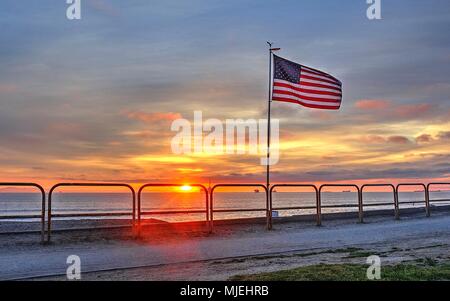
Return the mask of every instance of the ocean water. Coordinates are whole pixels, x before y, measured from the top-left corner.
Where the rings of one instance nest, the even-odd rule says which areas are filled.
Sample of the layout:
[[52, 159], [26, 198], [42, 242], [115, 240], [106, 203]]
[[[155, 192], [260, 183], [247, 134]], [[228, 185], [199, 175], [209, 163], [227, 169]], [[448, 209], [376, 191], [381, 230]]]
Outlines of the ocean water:
[[[52, 214], [114, 213], [124, 213], [123, 217], [118, 216], [113, 218], [130, 218], [132, 210], [132, 199], [130, 194], [122, 193], [56, 193], [53, 198], [52, 207]], [[265, 193], [250, 192], [215, 192], [214, 197], [214, 210], [253, 209], [261, 209], [261, 211], [247, 212], [214, 212], [215, 219], [224, 219], [248, 217], [261, 217], [266, 215], [264, 211], [266, 204]], [[142, 211], [148, 212], [178, 210], [205, 210], [206, 202], [204, 193], [196, 192], [184, 193], [144, 192], [142, 200]], [[29, 193], [0, 193], [0, 217], [15, 215], [39, 215], [41, 208], [41, 199], [39, 194]], [[302, 192], [280, 191], [273, 193], [273, 208], [307, 206], [316, 206], [315, 193], [302, 191]], [[322, 213], [337, 212], [357, 212], [358, 199], [356, 192], [322, 192], [322, 205], [354, 205], [354, 208], [323, 208]], [[394, 196], [392, 192], [365, 192], [363, 196], [364, 204], [389, 203], [390, 205], [371, 207], [365, 207], [364, 210], [393, 209]], [[399, 196], [400, 208], [417, 207], [423, 207], [425, 198], [424, 192], [401, 192]], [[168, 221], [182, 221], [203, 220], [207, 217], [205, 213], [193, 213], [189, 214], [167, 214], [147, 215], [142, 218], [153, 218]], [[278, 210], [278, 216], [288, 216], [315, 213], [315, 209], [302, 209], [298, 210]], [[450, 204], [450, 191], [430, 192], [430, 199], [445, 199], [449, 202], [431, 204], [436, 205]], [[63, 217], [59, 219], [79, 219], [80, 217]], [[402, 202], [417, 202], [413, 204], [402, 204]], [[37, 219], [25, 219], [31, 221]]]

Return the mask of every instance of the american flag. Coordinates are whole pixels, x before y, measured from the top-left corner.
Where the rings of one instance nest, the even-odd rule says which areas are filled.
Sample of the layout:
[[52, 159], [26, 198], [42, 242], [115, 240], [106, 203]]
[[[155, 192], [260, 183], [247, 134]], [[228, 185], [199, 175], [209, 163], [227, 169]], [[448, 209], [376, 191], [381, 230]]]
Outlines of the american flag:
[[272, 95], [272, 100], [277, 101], [296, 103], [310, 108], [336, 110], [340, 108], [342, 97], [342, 83], [334, 77], [328, 74], [318, 70], [292, 62], [278, 56], [274, 55], [274, 75]]

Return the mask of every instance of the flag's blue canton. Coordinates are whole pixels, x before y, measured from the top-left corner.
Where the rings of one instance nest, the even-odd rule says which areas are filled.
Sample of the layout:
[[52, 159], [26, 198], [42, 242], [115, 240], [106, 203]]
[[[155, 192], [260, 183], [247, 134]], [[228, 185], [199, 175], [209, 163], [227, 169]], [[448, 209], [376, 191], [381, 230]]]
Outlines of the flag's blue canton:
[[298, 84], [300, 81], [301, 65], [284, 59], [275, 55], [274, 56], [274, 78], [276, 79], [285, 80], [294, 83]]

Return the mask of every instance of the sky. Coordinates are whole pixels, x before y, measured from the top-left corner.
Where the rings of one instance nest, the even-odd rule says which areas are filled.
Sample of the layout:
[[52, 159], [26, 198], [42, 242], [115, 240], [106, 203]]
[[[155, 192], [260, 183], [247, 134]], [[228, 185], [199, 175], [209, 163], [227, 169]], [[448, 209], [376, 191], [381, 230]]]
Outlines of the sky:
[[450, 181], [450, 3], [446, 0], [382, 1], [382, 20], [367, 20], [365, 0], [318, 0], [289, 1], [231, 0], [153, 1], [81, 0], [81, 20], [67, 20], [65, 0], [24, 1], [2, 0], [0, 7], [0, 181], [34, 181], [47, 186], [58, 182], [91, 181], [137, 183], [156, 182], [212, 183], [227, 182], [265, 182], [265, 170], [256, 155], [177, 155], [171, 151], [171, 123], [178, 118], [192, 120], [194, 111], [202, 111], [204, 119], [265, 118], [267, 113], [268, 73], [267, 39], [283, 49], [277, 55], [330, 73], [343, 82], [343, 107], [338, 111], [314, 110], [287, 103], [272, 103], [272, 117], [280, 120], [280, 162], [271, 168], [273, 182], [340, 183], [439, 181]]

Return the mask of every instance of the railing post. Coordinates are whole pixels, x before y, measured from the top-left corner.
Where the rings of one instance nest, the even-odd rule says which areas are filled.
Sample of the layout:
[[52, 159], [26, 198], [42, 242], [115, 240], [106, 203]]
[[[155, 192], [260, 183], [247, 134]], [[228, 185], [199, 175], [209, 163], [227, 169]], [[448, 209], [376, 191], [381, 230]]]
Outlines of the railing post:
[[266, 190], [266, 216], [267, 230], [272, 230], [272, 202], [271, 193], [269, 193], [269, 187], [267, 187]]
[[400, 220], [399, 202], [399, 200], [398, 187], [396, 187], [394, 191], [394, 195], [395, 209], [395, 218], [396, 220]]
[[137, 214], [137, 220], [136, 235], [139, 239], [141, 236], [141, 193], [145, 186], [141, 186], [138, 191], [137, 202], [137, 211], [136, 216]]
[[213, 213], [214, 212], [213, 209], [214, 204], [213, 203], [213, 195], [215, 188], [216, 187], [213, 187], [209, 189], [210, 191], [210, 195], [209, 199], [210, 203], [209, 209], [210, 211], [209, 224], [209, 233], [211, 234], [213, 233], [213, 229], [214, 225], [213, 222], [214, 218]]
[[359, 223], [364, 223], [364, 217], [363, 206], [362, 197], [362, 193], [359, 187], [358, 188], [358, 201], [359, 217]]
[[316, 215], [317, 221], [317, 226], [322, 226], [322, 219], [321, 202], [321, 196], [320, 191], [316, 189], [316, 209], [317, 217]]
[[51, 233], [52, 225], [51, 227], [52, 217], [52, 195], [54, 190], [58, 186], [54, 185], [50, 190], [48, 196], [48, 200], [47, 219], [47, 243], [50, 243], [51, 239]]
[[430, 203], [430, 198], [429, 189], [430, 185], [429, 183], [426, 187], [425, 192], [426, 209], [426, 216], [429, 217], [431, 216]]

